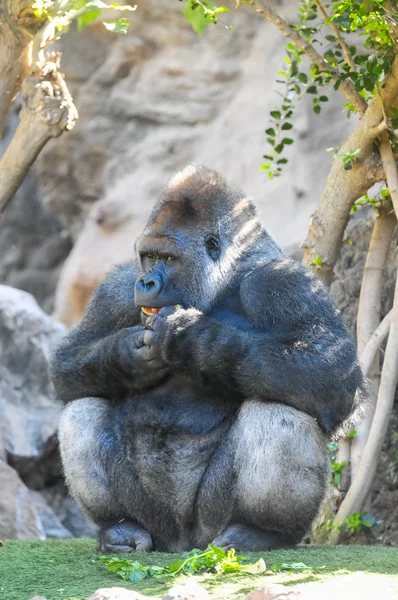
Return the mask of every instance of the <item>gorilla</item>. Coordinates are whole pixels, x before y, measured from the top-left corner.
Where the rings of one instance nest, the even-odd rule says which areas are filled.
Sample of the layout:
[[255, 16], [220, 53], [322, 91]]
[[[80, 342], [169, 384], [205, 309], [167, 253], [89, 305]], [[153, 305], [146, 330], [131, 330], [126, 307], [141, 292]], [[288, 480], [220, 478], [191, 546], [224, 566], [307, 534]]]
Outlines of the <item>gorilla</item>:
[[328, 476], [327, 441], [352, 411], [356, 390], [363, 388], [363, 376], [357, 360], [355, 346], [324, 285], [300, 264], [287, 259], [262, 225], [252, 202], [239, 190], [231, 189], [215, 171], [192, 164], [173, 177], [157, 201], [142, 235], [136, 241], [136, 261], [117, 267], [94, 293], [81, 324], [65, 338], [52, 359], [52, 374], [57, 396], [66, 404], [59, 427], [60, 448], [67, 485], [88, 516], [98, 525], [101, 551], [181, 551], [206, 547], [210, 541], [223, 548], [250, 551], [294, 546], [302, 539], [319, 509]]

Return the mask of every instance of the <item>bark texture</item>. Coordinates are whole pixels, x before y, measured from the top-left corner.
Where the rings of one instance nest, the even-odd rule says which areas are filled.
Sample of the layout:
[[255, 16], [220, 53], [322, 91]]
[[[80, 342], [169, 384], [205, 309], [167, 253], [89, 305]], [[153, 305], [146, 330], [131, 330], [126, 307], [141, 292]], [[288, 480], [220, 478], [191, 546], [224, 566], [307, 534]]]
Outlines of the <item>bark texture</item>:
[[22, 182], [27, 172], [48, 140], [54, 137], [58, 137], [63, 131], [72, 129], [78, 115], [59, 68], [59, 54], [52, 53], [46, 56], [43, 62], [35, 64], [30, 76], [24, 80], [22, 91], [22, 108], [20, 114], [20, 123], [13, 138], [0, 162], [0, 214], [2, 213]]

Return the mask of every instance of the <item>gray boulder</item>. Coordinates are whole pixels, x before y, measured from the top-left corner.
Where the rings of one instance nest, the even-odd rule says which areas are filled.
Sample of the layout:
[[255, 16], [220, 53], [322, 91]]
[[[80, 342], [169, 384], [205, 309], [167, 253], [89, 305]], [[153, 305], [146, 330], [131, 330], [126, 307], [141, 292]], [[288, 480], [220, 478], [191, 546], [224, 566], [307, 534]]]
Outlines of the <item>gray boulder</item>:
[[48, 478], [60, 473], [56, 437], [57, 424], [62, 407], [54, 401], [48, 370], [48, 361], [52, 350], [65, 333], [65, 328], [43, 312], [30, 294], [7, 286], [0, 285], [0, 418], [4, 439], [4, 444], [9, 463], [19, 472], [29, 486], [36, 489], [42, 487]]

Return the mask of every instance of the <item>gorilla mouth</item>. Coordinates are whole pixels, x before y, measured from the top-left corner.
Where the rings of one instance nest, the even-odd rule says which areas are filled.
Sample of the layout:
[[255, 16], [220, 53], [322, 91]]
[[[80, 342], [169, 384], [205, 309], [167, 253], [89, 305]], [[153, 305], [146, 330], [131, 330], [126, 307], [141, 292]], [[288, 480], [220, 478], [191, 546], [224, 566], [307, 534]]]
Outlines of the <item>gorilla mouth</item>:
[[159, 308], [141, 307], [142, 312], [147, 315], [157, 314], [159, 313], [161, 309]]

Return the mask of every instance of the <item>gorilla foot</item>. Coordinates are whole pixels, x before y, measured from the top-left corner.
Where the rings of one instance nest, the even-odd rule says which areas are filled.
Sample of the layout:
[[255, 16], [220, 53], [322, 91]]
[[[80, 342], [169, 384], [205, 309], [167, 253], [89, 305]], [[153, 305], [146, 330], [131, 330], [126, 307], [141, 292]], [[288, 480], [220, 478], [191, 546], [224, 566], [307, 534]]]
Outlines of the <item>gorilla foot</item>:
[[153, 544], [151, 536], [148, 532], [132, 522], [123, 520], [112, 524], [107, 524], [100, 529], [99, 538], [100, 550], [107, 553], [130, 552], [136, 551], [147, 552], [153, 550]]
[[225, 550], [234, 549], [237, 551], [255, 551], [268, 550], [282, 548], [294, 548], [297, 542], [291, 536], [277, 532], [264, 530], [248, 525], [238, 524], [234, 524], [229, 526], [218, 536], [214, 539], [213, 544]]

